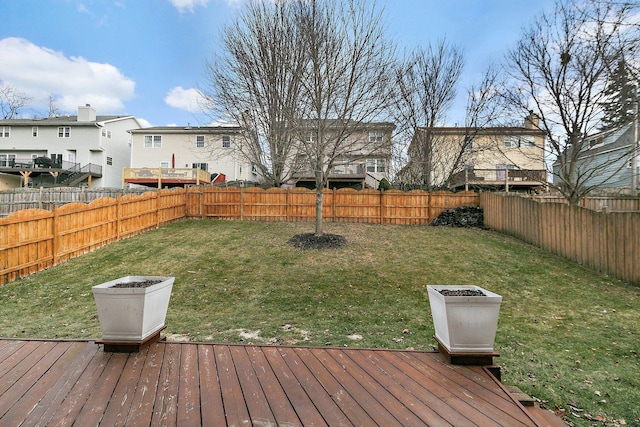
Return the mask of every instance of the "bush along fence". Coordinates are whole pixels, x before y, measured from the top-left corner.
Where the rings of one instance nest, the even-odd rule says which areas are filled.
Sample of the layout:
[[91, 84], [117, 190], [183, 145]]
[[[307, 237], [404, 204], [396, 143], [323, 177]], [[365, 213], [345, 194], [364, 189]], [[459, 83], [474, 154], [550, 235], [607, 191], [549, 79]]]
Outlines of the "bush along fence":
[[[186, 189], [162, 190], [142, 194], [100, 198], [90, 203], [70, 203], [49, 211], [38, 209], [23, 210], [0, 219], [0, 285], [89, 252], [115, 241], [132, 236], [183, 218], [283, 221], [315, 221], [315, 191], [302, 189], [285, 190], [280, 189], [193, 187]], [[384, 224], [427, 224], [444, 210], [462, 206], [478, 206], [480, 197], [475, 193], [427, 193], [422, 191], [402, 192], [357, 191], [345, 190], [325, 190], [323, 212], [325, 221], [342, 222], [362, 222]]]
[[502, 193], [481, 193], [480, 204], [484, 211], [484, 225], [502, 233], [508, 234], [601, 272], [640, 286], [640, 211], [612, 212], [607, 209], [597, 211], [583, 207], [557, 203], [542, 203], [538, 201]]

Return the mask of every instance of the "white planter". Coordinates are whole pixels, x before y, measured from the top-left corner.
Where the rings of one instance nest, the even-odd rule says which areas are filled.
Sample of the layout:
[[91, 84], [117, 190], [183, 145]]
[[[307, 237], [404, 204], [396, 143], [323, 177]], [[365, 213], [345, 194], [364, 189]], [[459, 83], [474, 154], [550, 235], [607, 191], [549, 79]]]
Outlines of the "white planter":
[[[436, 339], [451, 353], [492, 353], [494, 349], [494, 342], [497, 328], [499, 312], [502, 299], [499, 295], [476, 286], [427, 286], [430, 304], [434, 325]], [[478, 290], [483, 292], [486, 296], [445, 296], [440, 293], [441, 289], [460, 290]]]
[[[102, 333], [102, 341], [143, 341], [163, 328], [170, 298], [174, 277], [148, 276], [128, 276], [100, 284], [92, 287]], [[163, 280], [159, 283], [145, 288], [112, 288], [118, 283], [126, 283], [137, 282], [146, 280]]]

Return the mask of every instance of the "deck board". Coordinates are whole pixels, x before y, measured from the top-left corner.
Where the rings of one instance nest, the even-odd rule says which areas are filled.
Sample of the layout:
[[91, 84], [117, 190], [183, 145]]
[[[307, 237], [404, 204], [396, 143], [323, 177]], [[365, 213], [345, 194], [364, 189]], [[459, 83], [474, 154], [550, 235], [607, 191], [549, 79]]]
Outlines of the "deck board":
[[318, 425], [449, 426], [537, 426], [548, 425], [533, 416], [485, 369], [478, 367], [449, 365], [439, 353], [416, 351], [181, 343], [156, 342], [135, 354], [104, 353], [101, 345], [91, 341], [0, 340], [0, 426], [61, 426], [84, 425], [123, 426], [271, 425], [294, 426]]

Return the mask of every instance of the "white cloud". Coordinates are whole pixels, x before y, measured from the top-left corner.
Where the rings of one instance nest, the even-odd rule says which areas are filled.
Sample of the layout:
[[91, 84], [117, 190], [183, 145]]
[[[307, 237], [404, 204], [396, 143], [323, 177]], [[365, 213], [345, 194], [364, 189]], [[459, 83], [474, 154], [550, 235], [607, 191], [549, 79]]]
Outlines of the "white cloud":
[[172, 5], [181, 13], [188, 11], [194, 14], [194, 8], [197, 6], [201, 6], [206, 7], [210, 0], [169, 0]]
[[75, 111], [78, 105], [90, 104], [103, 114], [117, 112], [124, 109], [124, 101], [134, 98], [135, 82], [125, 76], [113, 65], [88, 61], [82, 57], [68, 57], [61, 53], [45, 47], [37, 46], [29, 41], [21, 38], [6, 38], [0, 40], [0, 48], [3, 58], [0, 62], [0, 80], [27, 94], [40, 107], [47, 105], [50, 96], [54, 98], [58, 108], [66, 112]]
[[204, 103], [204, 98], [201, 92], [197, 89], [193, 88], [189, 89], [185, 89], [181, 86], [177, 86], [169, 91], [166, 97], [164, 98], [164, 102], [168, 105], [172, 107], [190, 112], [200, 112]]

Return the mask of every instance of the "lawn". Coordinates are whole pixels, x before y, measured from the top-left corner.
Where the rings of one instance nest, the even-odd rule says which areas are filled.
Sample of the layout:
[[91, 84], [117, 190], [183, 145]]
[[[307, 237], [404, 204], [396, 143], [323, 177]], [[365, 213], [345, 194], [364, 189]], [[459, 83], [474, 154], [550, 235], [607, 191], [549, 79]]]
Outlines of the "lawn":
[[496, 345], [505, 384], [513, 384], [540, 400], [545, 407], [565, 410], [571, 423], [580, 426], [603, 425], [640, 425], [640, 368], [638, 356], [640, 337], [640, 288], [625, 284], [506, 236], [486, 230], [326, 223], [325, 232], [344, 235], [349, 243], [340, 249], [302, 251], [287, 244], [292, 235], [313, 231], [310, 223], [231, 222], [210, 220], [178, 222], [114, 244], [22, 280], [0, 286], [0, 336], [20, 338], [99, 338], [100, 331], [90, 286], [126, 275], [170, 275], [176, 277], [167, 320], [169, 339], [187, 339], [195, 341], [265, 344], [433, 349], [435, 344], [426, 288], [428, 284], [476, 284], [503, 296]]

